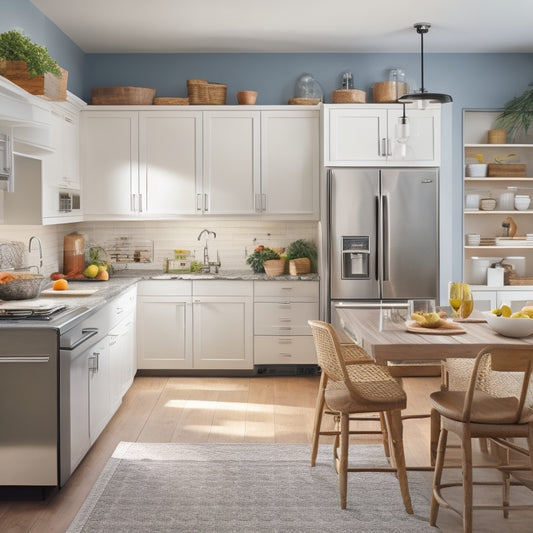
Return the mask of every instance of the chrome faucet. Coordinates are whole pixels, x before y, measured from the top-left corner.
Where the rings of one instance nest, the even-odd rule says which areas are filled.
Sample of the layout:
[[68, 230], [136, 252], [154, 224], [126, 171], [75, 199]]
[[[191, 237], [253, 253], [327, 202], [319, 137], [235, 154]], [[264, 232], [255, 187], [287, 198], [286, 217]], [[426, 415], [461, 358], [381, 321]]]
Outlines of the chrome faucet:
[[37, 236], [31, 236], [29, 240], [29, 245], [28, 250], [31, 254], [32, 248], [32, 244], [33, 240], [36, 240], [38, 245], [39, 253], [39, 267], [37, 267], [37, 272], [40, 273], [43, 265], [43, 259], [42, 244], [40, 240]]
[[203, 265], [201, 271], [205, 273], [209, 273], [211, 271], [211, 267], [215, 267], [215, 273], [218, 273], [218, 269], [221, 265], [219, 255], [217, 251], [217, 261], [212, 263], [209, 259], [208, 246], [208, 239], [211, 234], [216, 239], [216, 233], [207, 229], [203, 229], [198, 236], [196, 240], [200, 241], [202, 236], [206, 234], [205, 244], [203, 250]]

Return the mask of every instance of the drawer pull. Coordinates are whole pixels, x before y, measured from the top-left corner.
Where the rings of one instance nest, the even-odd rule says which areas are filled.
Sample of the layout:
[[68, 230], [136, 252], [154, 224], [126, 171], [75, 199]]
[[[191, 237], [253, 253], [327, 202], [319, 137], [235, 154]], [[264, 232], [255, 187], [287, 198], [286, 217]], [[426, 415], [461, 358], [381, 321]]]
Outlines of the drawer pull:
[[279, 355], [281, 357], [289, 358], [292, 357], [292, 354], [285, 352], [280, 352]]
[[288, 338], [280, 338], [278, 341], [279, 344], [292, 344], [292, 339]]
[[283, 317], [279, 319], [281, 323], [282, 322], [291, 322], [292, 319], [288, 317]]
[[280, 330], [287, 331], [291, 331], [292, 329], [292, 327], [290, 326], [278, 326], [279, 331]]

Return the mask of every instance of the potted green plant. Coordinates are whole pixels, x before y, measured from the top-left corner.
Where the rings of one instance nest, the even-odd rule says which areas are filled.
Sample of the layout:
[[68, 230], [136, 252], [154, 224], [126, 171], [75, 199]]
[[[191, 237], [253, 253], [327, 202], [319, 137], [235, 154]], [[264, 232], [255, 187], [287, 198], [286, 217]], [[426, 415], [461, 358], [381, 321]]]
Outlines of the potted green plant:
[[297, 275], [317, 271], [317, 249], [315, 244], [311, 241], [303, 239], [298, 239], [287, 246], [285, 252], [289, 261], [289, 271], [291, 275]]
[[45, 47], [35, 43], [19, 29], [13, 29], [0, 34], [0, 74], [32, 94], [46, 97], [52, 100], [66, 100], [67, 71], [61, 68], [54, 59], [52, 59]]
[[253, 253], [249, 255], [246, 261], [252, 268], [255, 273], [264, 273], [265, 269], [264, 265], [265, 261], [281, 259], [279, 253], [272, 249], [263, 245], [258, 245], [260, 246], [256, 247]]
[[[502, 112], [496, 119], [496, 128], [503, 129], [507, 131], [507, 137], [510, 142], [517, 142], [518, 137], [522, 135], [527, 135], [530, 126], [533, 119], [533, 88], [525, 91], [522, 95], [516, 97], [506, 103]], [[531, 82], [529, 85], [533, 85]]]

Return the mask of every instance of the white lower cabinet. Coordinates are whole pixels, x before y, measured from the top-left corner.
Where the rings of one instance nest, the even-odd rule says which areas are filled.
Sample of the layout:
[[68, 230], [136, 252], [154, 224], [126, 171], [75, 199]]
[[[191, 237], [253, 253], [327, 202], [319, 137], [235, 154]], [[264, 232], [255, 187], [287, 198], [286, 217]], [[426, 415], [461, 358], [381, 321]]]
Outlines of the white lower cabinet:
[[114, 413], [111, 408], [111, 403], [109, 346], [107, 337], [105, 337], [91, 349], [88, 355], [89, 395], [89, 423], [90, 445], [94, 443], [109, 421]]
[[513, 311], [518, 311], [525, 305], [531, 305], [533, 301], [533, 290], [528, 288], [522, 287], [518, 290], [518, 286], [516, 290], [510, 289], [500, 290], [490, 289], [486, 290], [473, 288], [472, 292], [474, 300], [475, 309], [481, 311], [487, 311], [499, 307], [504, 304], [509, 305]]
[[254, 291], [254, 361], [256, 365], [267, 364], [316, 364], [317, 362], [312, 336], [307, 321], [311, 319], [317, 319], [319, 315], [319, 309], [318, 282], [310, 281], [256, 281]]
[[200, 369], [252, 369], [254, 364], [253, 355], [253, 281], [230, 281], [193, 281], [193, 367]]
[[192, 285], [190, 281], [180, 280], [159, 280], [155, 281], [139, 281], [138, 288], [137, 328], [137, 364], [139, 369], [189, 369], [193, 367], [192, 358]]

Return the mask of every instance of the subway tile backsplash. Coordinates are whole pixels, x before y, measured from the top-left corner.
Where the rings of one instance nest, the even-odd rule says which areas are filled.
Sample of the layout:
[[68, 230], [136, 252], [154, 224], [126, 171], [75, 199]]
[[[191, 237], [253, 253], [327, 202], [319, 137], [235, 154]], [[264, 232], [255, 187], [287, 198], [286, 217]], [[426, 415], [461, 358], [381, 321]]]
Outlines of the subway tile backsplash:
[[[274, 221], [240, 219], [234, 220], [204, 218], [200, 220], [168, 221], [126, 221], [88, 222], [48, 226], [0, 226], [0, 240], [15, 240], [27, 243], [32, 235], [39, 236], [43, 245], [43, 274], [48, 275], [52, 272], [62, 270], [63, 236], [76, 230], [85, 235], [86, 247], [93, 245], [103, 246], [107, 243], [122, 237], [133, 242], [142, 241], [153, 241], [153, 263], [120, 263], [115, 266], [120, 269], [129, 268], [162, 269], [165, 258], [174, 256], [174, 249], [184, 249], [191, 250], [199, 262], [203, 261], [203, 248], [206, 240], [205, 233], [199, 242], [197, 237], [204, 228], [216, 233], [216, 238], [210, 235], [207, 242], [210, 260], [214, 261], [218, 250], [223, 270], [241, 270], [251, 268], [246, 263], [246, 258], [258, 244], [277, 248], [286, 246], [291, 242], [300, 238], [314, 241], [318, 244], [318, 223], [311, 221]], [[37, 264], [36, 247], [27, 256], [27, 264]]]

